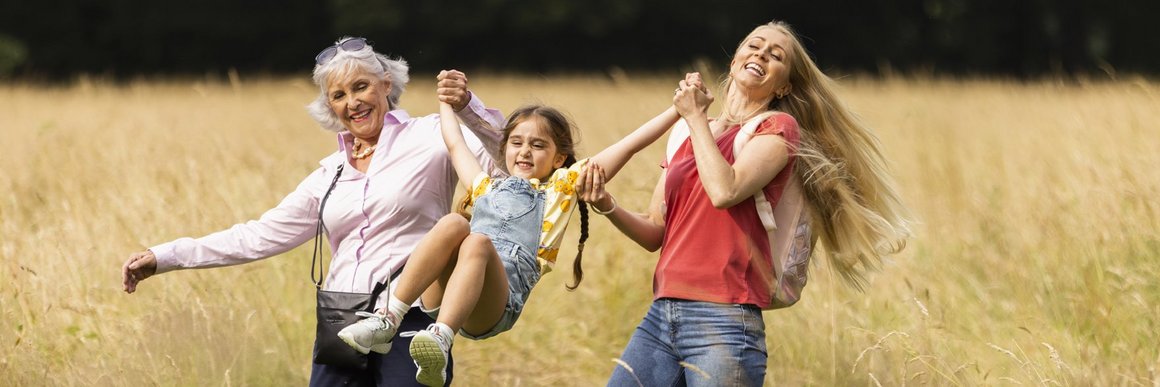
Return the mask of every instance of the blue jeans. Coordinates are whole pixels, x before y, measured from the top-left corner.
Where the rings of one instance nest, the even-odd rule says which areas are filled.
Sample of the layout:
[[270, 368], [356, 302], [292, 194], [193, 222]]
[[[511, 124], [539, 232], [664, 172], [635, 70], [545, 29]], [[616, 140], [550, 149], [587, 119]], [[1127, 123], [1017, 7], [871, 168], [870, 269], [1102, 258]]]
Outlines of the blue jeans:
[[[313, 364], [309, 386], [356, 386], [360, 387], [381, 386], [421, 386], [415, 379], [417, 369], [410, 355], [409, 348], [411, 338], [397, 335], [393, 338], [392, 348], [386, 356], [374, 352], [368, 353], [368, 368], [361, 371], [325, 365]], [[398, 332], [417, 331], [426, 329], [434, 320], [418, 308], [411, 308], [400, 322]], [[453, 361], [449, 352], [448, 357], [446, 385], [450, 385], [453, 378]]]
[[763, 320], [760, 309], [751, 305], [721, 304], [665, 298], [654, 301], [644, 319], [635, 331], [620, 359], [632, 368], [632, 372], [617, 364], [609, 381], [608, 386], [762, 386], [766, 369], [767, 353]]

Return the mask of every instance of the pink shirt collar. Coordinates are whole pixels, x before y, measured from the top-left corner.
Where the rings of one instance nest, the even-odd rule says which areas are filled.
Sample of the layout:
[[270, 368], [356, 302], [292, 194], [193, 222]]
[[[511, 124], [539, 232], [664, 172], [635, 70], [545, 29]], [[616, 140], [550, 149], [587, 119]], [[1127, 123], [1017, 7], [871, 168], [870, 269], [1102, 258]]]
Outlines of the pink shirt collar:
[[[396, 109], [387, 113], [384, 117], [384, 125], [380, 137], [378, 145], [378, 149], [389, 149], [400, 129], [402, 129], [411, 118], [405, 110], [401, 109]], [[338, 150], [349, 158], [354, 136], [348, 131], [342, 131], [337, 134]], [[327, 158], [322, 161], [327, 161], [331, 158]]]

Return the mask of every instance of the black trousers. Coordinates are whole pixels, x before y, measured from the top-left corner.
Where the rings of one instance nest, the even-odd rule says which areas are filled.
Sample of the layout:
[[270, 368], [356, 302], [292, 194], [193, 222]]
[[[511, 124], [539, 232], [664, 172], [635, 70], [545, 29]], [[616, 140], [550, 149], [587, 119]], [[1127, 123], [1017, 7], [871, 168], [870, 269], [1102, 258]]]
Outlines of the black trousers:
[[[384, 356], [374, 352], [369, 353], [367, 369], [361, 371], [325, 365], [313, 364], [310, 382], [310, 387], [341, 386], [421, 386], [415, 379], [417, 368], [409, 353], [410, 337], [401, 337], [397, 334], [393, 339], [391, 351]], [[425, 329], [435, 321], [417, 308], [411, 308], [404, 317], [397, 332], [417, 331]], [[453, 362], [449, 353], [446, 384], [450, 386], [452, 379]]]

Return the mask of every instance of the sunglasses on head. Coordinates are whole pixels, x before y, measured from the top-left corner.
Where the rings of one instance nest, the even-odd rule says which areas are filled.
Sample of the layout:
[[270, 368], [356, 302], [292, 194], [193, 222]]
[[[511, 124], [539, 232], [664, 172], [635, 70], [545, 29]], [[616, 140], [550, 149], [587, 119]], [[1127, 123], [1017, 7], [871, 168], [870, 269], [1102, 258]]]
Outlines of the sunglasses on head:
[[337, 55], [339, 49], [346, 51], [357, 51], [363, 49], [371, 44], [364, 38], [358, 37], [360, 38], [351, 38], [323, 49], [316, 57], [316, 64], [321, 65], [327, 63]]

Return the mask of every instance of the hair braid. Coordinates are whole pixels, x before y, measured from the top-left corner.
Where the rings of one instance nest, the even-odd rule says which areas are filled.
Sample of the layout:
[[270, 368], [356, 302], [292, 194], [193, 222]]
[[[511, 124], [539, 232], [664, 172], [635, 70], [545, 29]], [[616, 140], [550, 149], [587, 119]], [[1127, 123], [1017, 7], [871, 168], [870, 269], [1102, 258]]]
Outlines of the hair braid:
[[580, 219], [581, 232], [576, 256], [573, 262], [573, 284], [565, 286], [570, 291], [574, 291], [583, 279], [582, 258], [585, 243], [589, 236], [588, 230], [589, 216], [586, 202], [578, 200]]

